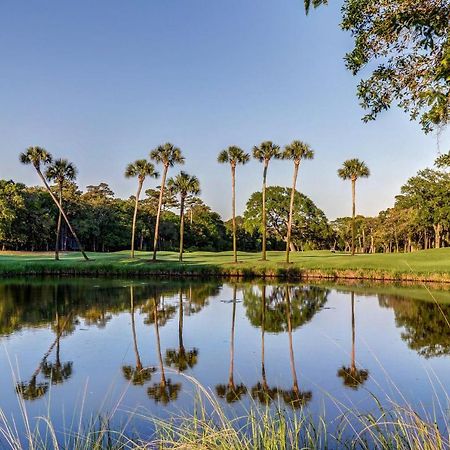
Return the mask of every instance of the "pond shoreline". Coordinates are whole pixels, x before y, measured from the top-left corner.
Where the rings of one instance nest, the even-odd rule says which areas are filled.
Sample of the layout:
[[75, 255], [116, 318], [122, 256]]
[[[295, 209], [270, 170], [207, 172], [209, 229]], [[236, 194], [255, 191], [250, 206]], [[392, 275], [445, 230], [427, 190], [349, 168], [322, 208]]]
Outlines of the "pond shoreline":
[[372, 269], [305, 269], [292, 264], [292, 267], [264, 268], [205, 266], [200, 266], [193, 268], [188, 265], [177, 264], [170, 268], [166, 266], [159, 268], [118, 268], [113, 266], [95, 267], [78, 267], [82, 264], [91, 264], [87, 263], [77, 263], [77, 267], [51, 267], [52, 264], [43, 264], [31, 263], [19, 268], [9, 267], [0, 264], [0, 277], [31, 276], [82, 277], [116, 278], [121, 277], [179, 279], [241, 279], [250, 280], [265, 279], [296, 281], [320, 280], [333, 281], [345, 280], [350, 281], [401, 282], [426, 283], [435, 283], [450, 284], [450, 273], [421, 273], [388, 271]]
[[354, 256], [342, 252], [316, 251], [295, 252], [291, 254], [291, 263], [286, 263], [284, 252], [274, 251], [268, 252], [268, 261], [261, 261], [259, 253], [239, 252], [239, 263], [232, 263], [232, 252], [186, 252], [183, 263], [178, 261], [178, 254], [174, 252], [160, 252], [157, 262], [151, 261], [151, 254], [147, 252], [138, 252], [136, 258], [130, 259], [129, 252], [101, 253], [89, 253], [89, 261], [83, 260], [80, 253], [63, 252], [59, 261], [54, 260], [52, 252], [39, 253], [23, 252], [0, 252], [0, 277], [23, 276], [57, 276], [100, 277], [139, 277], [191, 279], [275, 279], [295, 281], [316, 280], [344, 280], [431, 283], [450, 283], [450, 248], [424, 250], [410, 253], [374, 254], [358, 254]]

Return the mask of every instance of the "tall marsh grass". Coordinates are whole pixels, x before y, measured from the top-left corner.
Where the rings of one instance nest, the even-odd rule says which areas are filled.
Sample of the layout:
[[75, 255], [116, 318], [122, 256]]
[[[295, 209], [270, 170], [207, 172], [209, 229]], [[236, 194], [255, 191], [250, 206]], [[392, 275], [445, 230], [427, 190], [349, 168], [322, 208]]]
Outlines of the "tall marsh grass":
[[[121, 409], [119, 404], [110, 413], [84, 421], [81, 407], [79, 419], [59, 430], [49, 415], [37, 418], [28, 417], [25, 403], [21, 401], [22, 420], [21, 427], [14, 419], [8, 418], [5, 412], [0, 412], [0, 448], [16, 450], [153, 450], [168, 449], [191, 450], [287, 450], [320, 449], [445, 450], [450, 449], [450, 425], [448, 405], [448, 398], [440, 401], [433, 416], [421, 415], [410, 406], [391, 403], [386, 407], [374, 397], [371, 412], [366, 413], [355, 408], [341, 408], [342, 414], [333, 420], [332, 429], [325, 414], [315, 418], [303, 409], [292, 411], [276, 403], [271, 406], [263, 406], [253, 403], [245, 415], [231, 418], [214, 394], [190, 377], [186, 377], [196, 386], [195, 407], [193, 413], [173, 416], [168, 420], [162, 420], [152, 415], [135, 411], [129, 413], [125, 424], [118, 426], [114, 416]], [[143, 438], [139, 432], [131, 432], [133, 421], [139, 421], [141, 430], [152, 437]]]

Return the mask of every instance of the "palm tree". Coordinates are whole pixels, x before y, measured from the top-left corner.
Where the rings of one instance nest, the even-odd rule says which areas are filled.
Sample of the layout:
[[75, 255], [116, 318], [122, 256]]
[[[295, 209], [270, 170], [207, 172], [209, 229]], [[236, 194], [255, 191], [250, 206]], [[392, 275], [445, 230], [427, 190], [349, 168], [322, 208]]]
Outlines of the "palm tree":
[[343, 366], [342, 368], [338, 370], [338, 376], [343, 378], [344, 385], [356, 390], [361, 385], [368, 379], [369, 375], [368, 370], [364, 369], [357, 369], [356, 365], [355, 350], [355, 307], [354, 292], [351, 292], [351, 308], [352, 340], [351, 363], [350, 367]]
[[85, 260], [89, 261], [89, 259], [82, 247], [81, 243], [71, 225], [60, 203], [51, 190], [45, 177], [42, 172], [41, 167], [50, 164], [52, 161], [52, 157], [50, 153], [43, 148], [38, 146], [31, 146], [24, 152], [19, 155], [20, 162], [27, 165], [32, 164], [35, 169], [52, 199], [58, 208], [77, 244]]
[[292, 143], [286, 146], [282, 155], [282, 159], [291, 160], [294, 162], [294, 168], [293, 181], [291, 193], [289, 215], [286, 242], [286, 262], [289, 263], [292, 229], [294, 202], [299, 167], [302, 160], [307, 159], [313, 159], [314, 155], [314, 151], [308, 144], [298, 140], [294, 140]]
[[180, 196], [180, 237], [179, 260], [182, 263], [183, 256], [184, 234], [184, 212], [186, 199], [190, 196], [200, 195], [200, 183], [197, 177], [189, 175], [183, 171], [174, 178], [169, 179], [167, 184], [170, 191]]
[[356, 194], [355, 190], [356, 184], [356, 180], [359, 178], [366, 178], [370, 176], [370, 172], [369, 169], [365, 163], [355, 158], [355, 159], [346, 160], [343, 164], [342, 168], [338, 169], [338, 176], [344, 180], [350, 179], [352, 184], [352, 246], [351, 251], [352, 257], [355, 253], [355, 227], [356, 205]]
[[263, 173], [262, 198], [262, 226], [263, 230], [262, 237], [262, 260], [266, 262], [266, 247], [267, 231], [266, 208], [266, 188], [267, 174], [269, 163], [272, 158], [278, 159], [281, 157], [280, 148], [279, 146], [274, 144], [270, 141], [266, 141], [261, 143], [259, 147], [255, 146], [253, 149], [253, 157], [258, 160], [264, 164]]
[[[54, 181], [57, 185], [60, 205], [62, 206], [63, 187], [66, 181], [71, 181], [75, 180], [77, 173], [77, 169], [73, 163], [71, 163], [66, 159], [55, 159], [47, 168], [45, 174], [47, 180]], [[59, 251], [62, 214], [59, 209], [57, 224], [55, 250], [55, 260], [59, 260]]]
[[150, 152], [150, 158], [159, 164], [163, 164], [163, 169], [162, 182], [161, 182], [159, 198], [157, 213], [154, 238], [153, 261], [156, 261], [158, 239], [159, 235], [159, 230], [161, 211], [165, 187], [166, 179], [169, 167], [172, 167], [176, 164], [184, 164], [185, 160], [179, 148], [170, 143], [166, 143], [159, 146]]
[[250, 160], [250, 155], [246, 153], [240, 148], [236, 146], [231, 146], [226, 149], [220, 152], [218, 156], [218, 162], [223, 164], [224, 163], [229, 163], [231, 168], [232, 186], [232, 216], [233, 238], [233, 246], [234, 262], [237, 263], [237, 249], [236, 226], [236, 188], [235, 190], [236, 166], [239, 164], [245, 164]]
[[159, 173], [155, 169], [154, 165], [145, 159], [137, 160], [133, 163], [128, 164], [125, 171], [125, 177], [130, 178], [138, 177], [138, 187], [135, 199], [135, 206], [133, 218], [132, 229], [131, 252], [131, 258], [134, 258], [135, 236], [136, 223], [138, 210], [139, 199], [144, 182], [147, 176], [155, 179], [159, 177]]

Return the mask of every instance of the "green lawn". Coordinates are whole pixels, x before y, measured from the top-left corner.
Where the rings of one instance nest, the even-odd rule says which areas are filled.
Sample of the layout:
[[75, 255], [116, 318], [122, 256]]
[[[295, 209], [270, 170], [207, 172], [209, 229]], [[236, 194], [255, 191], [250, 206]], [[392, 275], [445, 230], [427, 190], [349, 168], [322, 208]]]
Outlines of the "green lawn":
[[268, 252], [269, 261], [261, 262], [259, 254], [239, 252], [239, 264], [232, 264], [232, 252], [194, 252], [185, 254], [183, 263], [179, 264], [177, 252], [160, 252], [156, 263], [150, 262], [151, 254], [147, 252], [138, 252], [135, 260], [129, 259], [129, 252], [104, 253], [89, 253], [91, 261], [85, 262], [79, 253], [62, 254], [62, 260], [58, 262], [53, 260], [53, 253], [0, 253], [0, 274], [5, 275], [31, 274], [116, 275], [181, 275], [275, 276], [296, 278], [302, 276], [340, 278], [359, 278], [405, 280], [450, 281], [450, 248], [422, 251], [406, 254], [364, 254], [352, 256], [344, 253], [332, 253], [328, 251], [316, 251], [291, 253], [291, 264], [284, 263], [284, 252]]

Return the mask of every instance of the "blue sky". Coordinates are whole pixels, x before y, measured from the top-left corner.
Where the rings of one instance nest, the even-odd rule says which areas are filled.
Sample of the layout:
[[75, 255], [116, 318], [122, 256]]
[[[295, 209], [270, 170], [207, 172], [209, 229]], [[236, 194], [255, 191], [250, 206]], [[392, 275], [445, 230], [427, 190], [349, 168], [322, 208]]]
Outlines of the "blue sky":
[[[32, 170], [18, 164], [18, 153], [31, 145], [42, 145], [56, 156], [64, 156], [75, 162], [80, 171], [78, 181], [80, 187], [107, 181], [118, 196], [127, 197], [135, 191], [135, 181], [123, 178], [126, 163], [145, 156], [158, 144], [170, 141], [182, 148], [187, 160], [184, 170], [199, 175], [205, 201], [226, 218], [230, 217], [228, 168], [216, 164], [217, 152], [229, 145], [238, 145], [249, 151], [256, 144], [268, 139], [283, 145], [295, 139], [305, 140], [315, 149], [316, 157], [301, 168], [299, 186], [330, 218], [350, 214], [350, 186], [337, 178], [336, 170], [346, 158], [357, 157], [365, 160], [373, 173], [370, 179], [361, 181], [358, 187], [358, 211], [364, 214], [373, 214], [390, 206], [404, 181], [419, 169], [431, 164], [438, 152], [436, 135], [425, 136], [417, 123], [411, 123], [402, 111], [392, 108], [375, 122], [364, 125], [360, 120], [363, 113], [355, 96], [357, 80], [344, 67], [343, 56], [351, 47], [351, 37], [339, 29], [341, 1], [332, 1], [330, 6], [312, 12], [306, 17], [300, 0], [141, 0], [51, 1], [19, 2], [15, 0], [3, 0], [0, 5], [0, 177], [37, 185], [38, 180]], [[261, 165], [254, 161], [238, 171], [239, 212], [243, 211], [247, 197], [261, 185]], [[274, 162], [269, 171], [269, 184], [291, 185], [292, 166], [286, 162]], [[439, 141], [443, 152], [449, 149], [450, 140], [447, 132]]]

